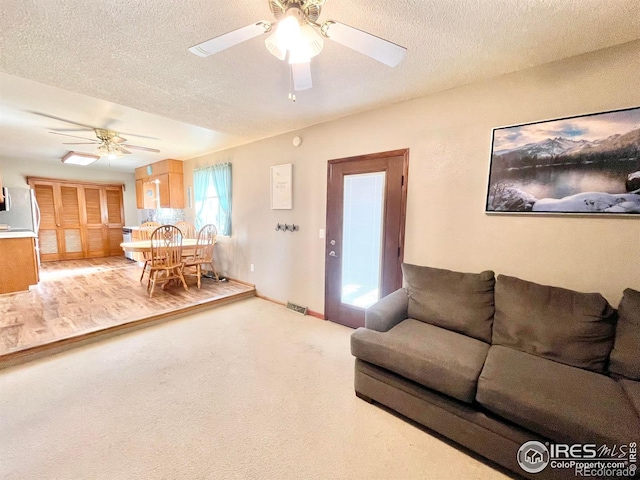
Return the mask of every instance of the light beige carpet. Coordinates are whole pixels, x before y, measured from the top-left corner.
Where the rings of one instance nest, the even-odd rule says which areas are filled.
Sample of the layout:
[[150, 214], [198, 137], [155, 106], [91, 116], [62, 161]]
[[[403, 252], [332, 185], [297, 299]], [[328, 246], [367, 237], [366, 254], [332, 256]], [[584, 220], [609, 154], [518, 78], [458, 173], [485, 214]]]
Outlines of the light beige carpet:
[[350, 328], [293, 313], [285, 308], [256, 298], [239, 302], [96, 343], [41, 360], [0, 371], [0, 479], [76, 479], [382, 479], [489, 479], [508, 478], [390, 413], [356, 398], [353, 391], [353, 360], [349, 351]]

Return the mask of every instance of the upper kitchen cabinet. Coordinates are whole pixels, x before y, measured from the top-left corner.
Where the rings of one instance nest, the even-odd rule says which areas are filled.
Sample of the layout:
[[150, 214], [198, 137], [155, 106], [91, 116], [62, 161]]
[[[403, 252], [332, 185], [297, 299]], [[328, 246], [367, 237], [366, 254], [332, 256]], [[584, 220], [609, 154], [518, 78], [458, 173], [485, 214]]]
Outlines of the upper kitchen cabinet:
[[135, 169], [136, 187], [136, 200], [137, 208], [142, 209], [171, 208], [180, 209], [184, 209], [184, 190], [183, 165], [181, 161], [171, 159], [167, 159], [162, 161]]

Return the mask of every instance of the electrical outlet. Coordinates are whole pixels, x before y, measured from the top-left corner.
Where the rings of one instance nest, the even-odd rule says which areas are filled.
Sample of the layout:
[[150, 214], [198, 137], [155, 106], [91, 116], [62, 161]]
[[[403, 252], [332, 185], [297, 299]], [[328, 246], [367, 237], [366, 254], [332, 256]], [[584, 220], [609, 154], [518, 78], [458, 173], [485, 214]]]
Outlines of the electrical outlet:
[[254, 264], [250, 264], [250, 272], [254, 272], [255, 271], [254, 268]]

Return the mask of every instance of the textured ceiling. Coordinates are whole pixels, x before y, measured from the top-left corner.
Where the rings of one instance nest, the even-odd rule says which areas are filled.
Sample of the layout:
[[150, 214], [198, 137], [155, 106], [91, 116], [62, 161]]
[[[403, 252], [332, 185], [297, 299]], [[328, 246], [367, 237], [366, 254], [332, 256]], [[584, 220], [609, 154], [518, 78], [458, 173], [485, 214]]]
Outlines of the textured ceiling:
[[[188, 46], [260, 20], [273, 20], [266, 0], [237, 0], [229, 3], [212, 0], [2, 0], [0, 71], [233, 136], [237, 143], [247, 142], [521, 69], [634, 40], [640, 36], [639, 0], [399, 0], [392, 2], [365, 0], [327, 0], [319, 21], [334, 19], [408, 47], [407, 58], [395, 70], [328, 40], [323, 51], [312, 60], [313, 89], [298, 93], [296, 104], [288, 100], [289, 83], [287, 66], [266, 51], [263, 36], [203, 59], [188, 52]], [[207, 151], [229, 146], [228, 137], [225, 141]], [[47, 113], [59, 116], [51, 104]], [[66, 110], [66, 119], [74, 113]]]

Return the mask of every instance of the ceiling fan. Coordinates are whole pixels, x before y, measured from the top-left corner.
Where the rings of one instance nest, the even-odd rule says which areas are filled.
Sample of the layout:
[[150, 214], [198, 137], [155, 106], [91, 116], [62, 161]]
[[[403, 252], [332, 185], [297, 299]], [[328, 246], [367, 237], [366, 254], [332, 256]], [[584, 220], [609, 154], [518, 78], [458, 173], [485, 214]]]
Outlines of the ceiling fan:
[[[53, 128], [49, 133], [86, 140], [86, 142], [62, 143], [65, 145], [97, 145], [95, 153], [98, 157], [106, 156], [110, 159], [120, 158], [126, 154], [131, 154], [130, 149], [159, 153], [160, 150], [152, 148], [129, 144], [127, 140], [121, 136], [121, 133], [108, 128], [99, 128], [80, 123], [67, 119], [41, 112], [29, 110], [29, 113], [70, 124], [81, 128]], [[59, 132], [94, 132], [96, 139], [82, 137]], [[155, 137], [147, 137], [129, 133], [124, 134], [143, 138], [156, 139]]]
[[52, 131], [48, 133], [87, 140], [86, 142], [78, 142], [70, 143], [64, 142], [63, 145], [97, 145], [95, 153], [101, 157], [106, 156], [110, 159], [120, 158], [124, 155], [133, 153], [128, 150], [131, 149], [157, 153], [161, 150], [152, 148], [129, 144], [125, 138], [121, 137], [119, 133], [111, 129], [95, 128], [92, 127], [97, 139], [92, 139], [64, 133], [54, 132]]
[[[317, 22], [322, 6], [327, 0], [268, 0], [269, 6], [277, 22], [260, 21], [216, 37], [189, 48], [191, 52], [198, 56], [205, 57], [219, 52], [262, 34], [269, 33], [277, 26], [275, 30], [265, 41], [267, 50], [281, 60], [287, 59], [290, 66], [290, 81], [295, 91], [302, 91], [312, 87], [310, 60], [323, 49], [323, 38], [327, 38], [372, 58], [391, 67], [398, 65], [406, 55], [406, 48], [366, 32], [336, 21], [328, 20], [322, 23]], [[290, 93], [289, 98], [295, 102], [295, 95]]]

